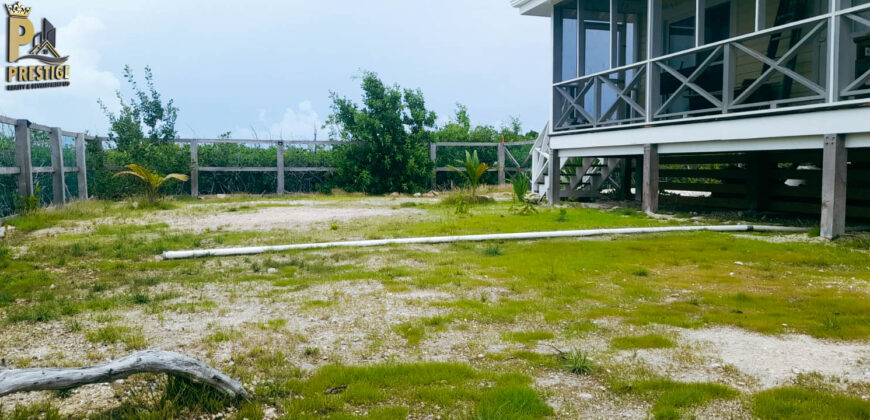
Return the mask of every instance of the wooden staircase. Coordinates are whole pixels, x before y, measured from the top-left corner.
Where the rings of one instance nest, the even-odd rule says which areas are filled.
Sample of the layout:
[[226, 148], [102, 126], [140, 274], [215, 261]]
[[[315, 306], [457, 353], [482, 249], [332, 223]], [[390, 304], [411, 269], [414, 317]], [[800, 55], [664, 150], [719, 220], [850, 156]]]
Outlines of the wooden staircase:
[[[560, 198], [588, 198], [592, 199], [601, 197], [601, 191], [609, 186], [618, 187], [618, 183], [614, 179], [614, 175], [618, 173], [618, 169], [625, 164], [625, 159], [619, 158], [560, 158]], [[547, 198], [547, 187], [550, 181], [548, 171], [550, 155], [549, 136], [549, 124], [544, 129], [531, 150], [532, 166], [532, 192], [538, 194], [543, 198]]]

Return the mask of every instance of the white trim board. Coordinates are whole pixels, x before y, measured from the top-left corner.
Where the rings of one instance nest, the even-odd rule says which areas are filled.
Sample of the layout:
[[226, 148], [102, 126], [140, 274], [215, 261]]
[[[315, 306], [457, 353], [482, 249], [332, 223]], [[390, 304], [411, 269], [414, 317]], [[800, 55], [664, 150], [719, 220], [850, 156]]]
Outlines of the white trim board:
[[[749, 147], [753, 140], [766, 140], [794, 141], [798, 138], [818, 137], [819, 144], [811, 148], [821, 147], [821, 136], [828, 134], [851, 134], [866, 133], [855, 138], [850, 147], [866, 147], [863, 139], [870, 136], [870, 107], [864, 107], [771, 116], [690, 123], [619, 130], [552, 136], [550, 142], [551, 148], [560, 150], [575, 149], [608, 148], [626, 146], [641, 146], [645, 144], [659, 144], [663, 154], [670, 144], [687, 143], [720, 142], [726, 141], [735, 142], [743, 141]], [[802, 148], [798, 143], [781, 146], [787, 148]], [[734, 147], [740, 143], [732, 143]]]

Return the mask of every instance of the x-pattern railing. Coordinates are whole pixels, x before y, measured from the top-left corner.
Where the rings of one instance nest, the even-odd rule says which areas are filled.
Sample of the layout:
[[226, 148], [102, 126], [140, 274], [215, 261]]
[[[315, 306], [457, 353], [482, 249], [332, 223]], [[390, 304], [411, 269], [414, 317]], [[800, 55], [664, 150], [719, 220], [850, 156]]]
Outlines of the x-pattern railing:
[[[593, 75], [586, 78], [582, 78], [570, 83], [555, 86], [555, 91], [561, 101], [558, 117], [554, 125], [557, 129], [595, 127], [641, 121], [646, 119], [646, 109], [638, 100], [639, 94], [644, 90], [646, 69], [642, 63], [638, 65], [617, 70], [607, 73]], [[592, 93], [591, 103], [587, 103], [587, 96]], [[610, 104], [606, 104], [605, 100], [613, 100]]]
[[[867, 87], [868, 81], [870, 81], [870, 70], [868, 70], [856, 77], [857, 78], [840, 91], [840, 97], [852, 97], [854, 96], [870, 94], [870, 87]], [[870, 20], [856, 13], [845, 14], [844, 17], [864, 27], [868, 30], [870, 30]]]
[[723, 101], [717, 98], [712, 93], [695, 83], [697, 79], [705, 73], [715, 61], [721, 58], [723, 50], [726, 46], [720, 46], [715, 48], [711, 54], [687, 77], [675, 69], [665, 64], [665, 62], [655, 62], [659, 68], [679, 81], [680, 85], [676, 90], [661, 106], [654, 114], [657, 117], [666, 117], [674, 115], [666, 112], [669, 108], [678, 98], [682, 97], [682, 93], [688, 89], [692, 90], [714, 106], [705, 110], [723, 110]]

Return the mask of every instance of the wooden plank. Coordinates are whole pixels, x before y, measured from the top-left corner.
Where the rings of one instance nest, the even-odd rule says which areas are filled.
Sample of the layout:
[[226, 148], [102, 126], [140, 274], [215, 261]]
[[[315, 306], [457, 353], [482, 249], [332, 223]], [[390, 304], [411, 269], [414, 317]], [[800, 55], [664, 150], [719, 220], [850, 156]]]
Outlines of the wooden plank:
[[18, 188], [20, 196], [28, 197], [34, 194], [31, 153], [31, 145], [29, 125], [29, 121], [23, 119], [15, 121], [15, 138], [16, 142], [15, 151], [15, 157], [16, 165], [20, 170], [18, 180]]
[[60, 128], [54, 127], [50, 132], [50, 152], [52, 169], [53, 204], [60, 205], [66, 203], [66, 189], [64, 172], [63, 149], [63, 136]]
[[664, 178], [693, 178], [716, 179], [746, 179], [747, 171], [740, 169], [725, 169], [713, 170], [691, 169], [660, 169], [660, 176]]
[[199, 169], [200, 171], [198, 160], [198, 140], [192, 140], [190, 144], [191, 175], [190, 177], [191, 185], [191, 194], [194, 198], [199, 196]]
[[660, 156], [660, 162], [662, 165], [671, 164], [712, 164], [735, 163], [745, 163], [747, 160], [747, 154], [695, 154], [693, 155], [664, 155]]
[[847, 161], [845, 142], [845, 135], [825, 135], [824, 140], [823, 172], [822, 177], [821, 236], [828, 239], [835, 239], [845, 233], [846, 209], [846, 195]]
[[277, 195], [283, 195], [285, 188], [284, 153], [284, 142], [279, 142], [276, 147], [277, 153]]
[[720, 184], [698, 183], [686, 183], [664, 182], [660, 182], [660, 189], [665, 190], [688, 191], [734, 194], [745, 194], [747, 191], [747, 184]]
[[20, 173], [20, 169], [17, 167], [0, 167], [0, 175], [15, 175]]
[[643, 191], [642, 208], [645, 212], [652, 213], [658, 211], [659, 201], [659, 164], [658, 145], [652, 144], [644, 145], [643, 172]]
[[493, 142], [438, 142], [434, 144], [438, 147], [498, 147], [499, 143]]
[[326, 146], [349, 145], [358, 144], [361, 142], [339, 141], [326, 141], [304, 140], [288, 140], [254, 139], [210, 139], [204, 138], [202, 139], [173, 139], [172, 142], [182, 144], [187, 144], [196, 141], [199, 145], [208, 144], [226, 143], [233, 144], [277, 144], [282, 143], [286, 146], [301, 146], [305, 145]]
[[745, 200], [741, 198], [727, 198], [705, 197], [689, 197], [673, 195], [662, 196], [662, 202], [671, 205], [691, 207], [725, 208], [728, 209], [741, 209], [745, 208]]
[[87, 178], [86, 149], [85, 136], [79, 133], [75, 137], [76, 167], [78, 173], [77, 175], [78, 197], [81, 200], [87, 200], [89, 197], [88, 193]]

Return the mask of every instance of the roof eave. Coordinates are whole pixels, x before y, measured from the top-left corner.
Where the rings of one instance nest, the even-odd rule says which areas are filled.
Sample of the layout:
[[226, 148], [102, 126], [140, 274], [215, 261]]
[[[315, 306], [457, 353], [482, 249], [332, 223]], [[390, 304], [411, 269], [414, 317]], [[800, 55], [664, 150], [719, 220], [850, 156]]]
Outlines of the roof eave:
[[511, 5], [519, 10], [522, 15], [531, 16], [538, 16], [547, 17], [551, 16], [552, 4], [551, 0], [512, 0]]

